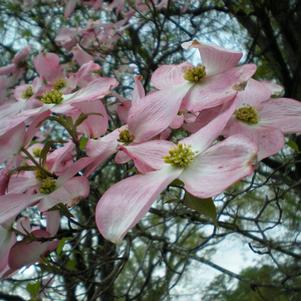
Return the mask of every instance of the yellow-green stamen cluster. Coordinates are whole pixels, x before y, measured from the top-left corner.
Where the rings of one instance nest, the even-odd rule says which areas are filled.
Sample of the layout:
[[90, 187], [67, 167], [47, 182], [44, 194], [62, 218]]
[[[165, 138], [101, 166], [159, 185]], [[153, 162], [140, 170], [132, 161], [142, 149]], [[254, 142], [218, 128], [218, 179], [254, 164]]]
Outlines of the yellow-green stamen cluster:
[[56, 183], [55, 179], [51, 177], [46, 177], [48, 178], [43, 179], [40, 184], [39, 191], [41, 193], [45, 194], [49, 194], [53, 192], [56, 188]]
[[63, 100], [63, 95], [60, 91], [53, 89], [43, 94], [41, 98], [41, 102], [43, 102], [45, 104], [60, 104]]
[[46, 171], [40, 168], [37, 168], [35, 171], [35, 176], [37, 180], [42, 181], [49, 177], [49, 176]]
[[199, 65], [195, 67], [188, 68], [184, 73], [184, 79], [190, 82], [195, 83], [199, 83], [206, 75], [206, 73], [205, 66], [200, 64], [201, 65]]
[[41, 156], [42, 149], [39, 147], [35, 147], [32, 151], [33, 155], [38, 158]]
[[28, 86], [24, 92], [22, 94], [22, 98], [27, 99], [28, 99], [33, 96], [34, 92], [33, 94], [32, 86]]
[[134, 136], [126, 129], [121, 131], [120, 132], [118, 141], [123, 143], [127, 145], [128, 144], [129, 144], [134, 141]]
[[66, 81], [64, 79], [60, 79], [56, 81], [53, 86], [54, 90], [60, 90], [64, 88], [65, 86], [66, 88]]
[[184, 168], [190, 165], [194, 158], [195, 158], [195, 154], [192, 150], [190, 145], [180, 144], [178, 144], [178, 145], [170, 149], [168, 155], [164, 156], [163, 158], [165, 163], [171, 164], [173, 167]]
[[237, 120], [241, 121], [250, 125], [253, 125], [258, 123], [258, 114], [256, 110], [256, 109], [249, 105], [247, 105], [237, 109], [234, 113], [235, 116]]

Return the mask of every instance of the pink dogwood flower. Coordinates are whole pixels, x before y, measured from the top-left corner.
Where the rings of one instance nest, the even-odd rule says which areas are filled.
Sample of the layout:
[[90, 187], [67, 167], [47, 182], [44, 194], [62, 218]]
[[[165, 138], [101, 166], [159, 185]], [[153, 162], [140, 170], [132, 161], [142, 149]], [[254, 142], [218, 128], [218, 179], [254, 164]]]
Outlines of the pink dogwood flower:
[[[243, 136], [239, 135], [233, 136], [225, 140], [210, 147], [212, 143], [220, 134], [234, 110], [236, 104], [232, 104], [230, 108], [199, 131], [191, 136], [180, 141], [178, 145], [175, 145], [170, 148], [168, 155], [163, 153], [163, 161], [160, 169], [141, 175], [136, 175], [123, 180], [112, 186], [107, 190], [99, 201], [96, 210], [96, 223], [101, 234], [107, 239], [117, 244], [125, 236], [129, 229], [133, 227], [146, 213], [162, 191], [174, 180], [178, 178], [184, 182], [186, 190], [197, 197], [204, 198], [215, 196], [240, 179], [252, 173], [254, 168], [254, 160], [257, 149], [255, 145]], [[145, 150], [144, 156], [147, 158], [150, 151]]]
[[258, 159], [260, 160], [276, 153], [284, 146], [284, 134], [297, 133], [301, 132], [301, 102], [287, 98], [270, 98], [272, 91], [271, 86], [254, 80], [250, 80], [245, 90], [238, 93], [238, 106], [226, 127], [223, 134], [227, 137], [239, 133], [246, 136], [258, 146]]
[[139, 102], [139, 105], [132, 108], [129, 113], [128, 124], [130, 132], [140, 141], [143, 139], [147, 140], [155, 136], [167, 128], [173, 121], [176, 117], [179, 110], [186, 110], [196, 112], [221, 105], [235, 97], [237, 91], [241, 89], [243, 84], [254, 74], [256, 67], [253, 63], [236, 67], [243, 53], [228, 50], [215, 46], [203, 44], [196, 41], [191, 41], [193, 42], [185, 43], [184, 48], [198, 48], [201, 56], [203, 65], [193, 66], [188, 62], [177, 65], [164, 65], [158, 68], [152, 75], [152, 83], [159, 91], [154, 92], [149, 94]]

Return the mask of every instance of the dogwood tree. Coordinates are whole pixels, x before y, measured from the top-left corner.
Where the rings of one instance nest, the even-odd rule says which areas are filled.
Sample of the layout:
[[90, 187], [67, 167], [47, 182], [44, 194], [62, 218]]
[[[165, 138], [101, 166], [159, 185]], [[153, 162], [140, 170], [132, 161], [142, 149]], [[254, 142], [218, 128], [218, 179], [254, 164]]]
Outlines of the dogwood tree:
[[[290, 294], [301, 291], [298, 285], [299, 274], [293, 267], [299, 265], [299, 161], [299, 134], [301, 130], [301, 106], [297, 89], [290, 90], [284, 76], [290, 76], [292, 81], [298, 79], [298, 70], [286, 64], [284, 59], [294, 60], [293, 51], [285, 50], [285, 40], [274, 36], [277, 29], [266, 12], [276, 18], [277, 12], [265, 1], [263, 9], [258, 4], [223, 1], [114, 1], [89, 1], [71, 0], [58, 2], [34, 0], [30, 1], [2, 1], [1, 6], [3, 39], [0, 43], [4, 53], [0, 70], [0, 271], [3, 287], [0, 298], [22, 300], [25, 293], [32, 300], [175, 300], [178, 281], [197, 271], [188, 265], [194, 260], [248, 285], [260, 297], [262, 289], [267, 288]], [[213, 249], [223, 253], [222, 242], [229, 240], [233, 234], [249, 244], [249, 250], [274, 268], [276, 277], [257, 281], [215, 263], [211, 256]], [[271, 33], [271, 50], [266, 50], [269, 61], [277, 46], [279, 58], [284, 53], [281, 72], [272, 68], [257, 52], [267, 45], [261, 40]], [[252, 11], [263, 23], [263, 29], [258, 28], [258, 42], [248, 16]], [[289, 6], [293, 18], [287, 21], [294, 28], [298, 4], [293, 2]], [[280, 21], [279, 30], [291, 43], [294, 37], [289, 36]], [[247, 28], [248, 33], [242, 32], [238, 21]], [[207, 291], [194, 293], [197, 299]], [[237, 15], [237, 22], [231, 19], [230, 14]], [[289, 75], [281, 76], [285, 66]], [[253, 37], [254, 46], [247, 45]]]

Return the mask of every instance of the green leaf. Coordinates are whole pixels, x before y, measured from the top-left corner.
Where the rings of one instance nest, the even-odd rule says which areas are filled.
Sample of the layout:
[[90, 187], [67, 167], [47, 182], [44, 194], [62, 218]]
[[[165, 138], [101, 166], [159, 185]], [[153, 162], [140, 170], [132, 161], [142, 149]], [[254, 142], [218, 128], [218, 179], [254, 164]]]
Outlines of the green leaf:
[[76, 260], [74, 259], [69, 259], [66, 264], [66, 268], [69, 270], [73, 271], [76, 270]]
[[36, 297], [39, 293], [41, 289], [41, 287], [40, 282], [30, 282], [32, 283], [28, 283], [26, 289], [29, 293], [31, 297]]
[[186, 206], [197, 211], [207, 217], [211, 219], [216, 226], [217, 223], [217, 213], [216, 208], [214, 202], [212, 199], [213, 198], [201, 199], [192, 195], [187, 192], [186, 191], [185, 196], [183, 201]]
[[293, 140], [289, 139], [287, 143], [288, 146], [295, 151], [299, 153], [300, 152], [298, 144]]
[[59, 255], [61, 255], [63, 248], [66, 243], [70, 238], [71, 237], [66, 237], [60, 240], [56, 249], [56, 253]]
[[87, 138], [89, 137], [83, 136], [82, 135], [79, 141], [79, 147], [82, 152], [85, 148], [89, 139]]

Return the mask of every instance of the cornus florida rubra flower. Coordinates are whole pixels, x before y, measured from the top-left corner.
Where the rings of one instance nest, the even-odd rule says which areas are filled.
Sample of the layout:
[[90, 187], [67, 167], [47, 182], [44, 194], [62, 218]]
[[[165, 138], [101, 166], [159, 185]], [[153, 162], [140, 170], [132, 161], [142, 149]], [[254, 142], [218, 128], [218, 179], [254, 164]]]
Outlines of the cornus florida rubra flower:
[[227, 50], [216, 46], [204, 44], [196, 41], [184, 43], [183, 48], [198, 48], [202, 60], [202, 64], [195, 67], [188, 62], [177, 65], [164, 65], [160, 67], [153, 73], [151, 82], [159, 91], [154, 92], [141, 99], [137, 105], [130, 109], [128, 121], [129, 130], [133, 133], [137, 140], [148, 140], [166, 129], [173, 121], [177, 116], [178, 110], [186, 110], [196, 112], [221, 105], [230, 100], [236, 95], [237, 91], [242, 89], [245, 82], [255, 73], [256, 67], [254, 64], [249, 64], [235, 67], [242, 56], [241, 52]]
[[[161, 168], [156, 171], [150, 172], [143, 175], [136, 175], [128, 178], [114, 185], [109, 189], [105, 193], [99, 201], [96, 210], [96, 222], [99, 230], [105, 238], [114, 242], [118, 242], [126, 235], [127, 231], [135, 225], [143, 216], [148, 211], [152, 204], [159, 195], [174, 179], [178, 178], [184, 182], [186, 190], [196, 196], [203, 198], [214, 196], [224, 191], [225, 189], [238, 180], [252, 173], [257, 149], [255, 145], [246, 138], [240, 135], [233, 136], [221, 142], [210, 147], [213, 141], [218, 137], [235, 108], [235, 104], [231, 104], [233, 105], [221, 115], [199, 131], [191, 136], [180, 141], [177, 145], [173, 145], [169, 150], [168, 154], [162, 154], [164, 162], [161, 164]], [[150, 151], [145, 150], [144, 156], [147, 158]]]
[[258, 159], [260, 160], [276, 153], [284, 146], [284, 134], [295, 133], [301, 131], [301, 103], [295, 100], [287, 98], [271, 98], [272, 91], [270, 90], [270, 86], [264, 83], [253, 80], [249, 80], [245, 90], [237, 93], [237, 107], [233, 115], [229, 121], [223, 133], [226, 137], [240, 133], [247, 137], [255, 143], [258, 147]]

